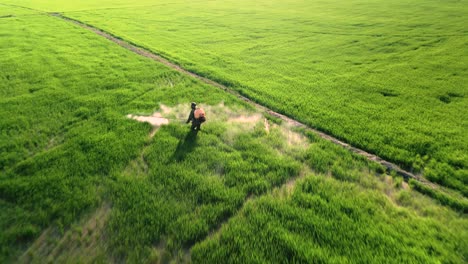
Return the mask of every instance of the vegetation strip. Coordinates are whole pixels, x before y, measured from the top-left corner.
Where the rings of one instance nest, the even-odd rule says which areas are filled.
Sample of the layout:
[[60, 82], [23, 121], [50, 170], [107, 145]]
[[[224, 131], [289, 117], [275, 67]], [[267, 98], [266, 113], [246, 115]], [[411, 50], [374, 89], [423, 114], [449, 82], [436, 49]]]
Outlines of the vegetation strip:
[[117, 36], [112, 35], [100, 29], [72, 18], [67, 17], [59, 13], [50, 13], [50, 15], [60, 18], [73, 23], [81, 27], [89, 30], [133, 52], [145, 57], [150, 58], [176, 70], [184, 74], [198, 79], [210, 85], [214, 86], [232, 94], [245, 101], [253, 105], [258, 109], [278, 118], [294, 126], [304, 128], [313, 132], [320, 136], [320, 137], [343, 147], [354, 153], [364, 156], [369, 160], [374, 161], [386, 167], [388, 170], [393, 171], [402, 176], [405, 180], [409, 180], [411, 178], [435, 188], [442, 188], [438, 185], [428, 181], [422, 177], [402, 169], [397, 165], [383, 159], [376, 155], [367, 152], [361, 149], [352, 146], [336, 138], [318, 130], [310, 127], [298, 121], [284, 115], [276, 112], [264, 106], [257, 103], [224, 85], [189, 71], [176, 64], [171, 62], [163, 57], [120, 38]]

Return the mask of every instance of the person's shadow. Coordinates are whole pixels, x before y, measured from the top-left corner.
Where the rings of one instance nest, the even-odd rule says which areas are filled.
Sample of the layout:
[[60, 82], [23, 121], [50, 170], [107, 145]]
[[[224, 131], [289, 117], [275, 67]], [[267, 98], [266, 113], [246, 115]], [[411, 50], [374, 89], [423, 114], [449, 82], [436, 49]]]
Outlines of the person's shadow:
[[175, 151], [171, 159], [177, 162], [183, 161], [185, 159], [186, 155], [193, 151], [197, 144], [197, 137], [198, 131], [196, 131], [190, 130], [187, 134], [184, 139], [179, 142]]

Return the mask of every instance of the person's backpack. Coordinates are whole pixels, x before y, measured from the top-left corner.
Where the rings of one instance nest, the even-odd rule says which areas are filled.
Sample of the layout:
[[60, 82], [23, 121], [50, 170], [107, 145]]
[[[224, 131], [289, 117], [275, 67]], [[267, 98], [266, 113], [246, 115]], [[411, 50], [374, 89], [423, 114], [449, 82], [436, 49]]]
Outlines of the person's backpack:
[[206, 120], [205, 111], [201, 108], [197, 108], [194, 113], [194, 115], [195, 119], [196, 119], [201, 123], [205, 122]]

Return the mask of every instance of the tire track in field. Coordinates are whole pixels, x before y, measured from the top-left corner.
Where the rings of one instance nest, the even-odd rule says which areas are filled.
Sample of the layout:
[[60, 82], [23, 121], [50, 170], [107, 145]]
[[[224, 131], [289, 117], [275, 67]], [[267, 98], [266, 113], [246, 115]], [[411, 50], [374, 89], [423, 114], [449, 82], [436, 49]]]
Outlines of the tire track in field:
[[410, 178], [416, 180], [435, 189], [441, 190], [445, 188], [435, 183], [433, 183], [427, 180], [420, 175], [417, 175], [403, 169], [397, 165], [378, 156], [353, 146], [332, 136], [318, 130], [296, 120], [287, 116], [274, 111], [262, 105], [255, 102], [236, 91], [222, 84], [193, 72], [189, 71], [157, 54], [144, 48], [138, 46], [119, 37], [93, 26], [72, 18], [64, 16], [60, 13], [49, 13], [50, 15], [77, 25], [109, 40], [128, 50], [129, 50], [139, 55], [152, 59], [165, 65], [183, 74], [197, 79], [205, 83], [223, 90], [252, 105], [259, 110], [278, 118], [292, 126], [302, 128], [312, 132], [322, 138], [340, 146], [371, 161], [377, 162], [383, 166], [389, 171], [393, 171], [404, 178], [407, 182]]

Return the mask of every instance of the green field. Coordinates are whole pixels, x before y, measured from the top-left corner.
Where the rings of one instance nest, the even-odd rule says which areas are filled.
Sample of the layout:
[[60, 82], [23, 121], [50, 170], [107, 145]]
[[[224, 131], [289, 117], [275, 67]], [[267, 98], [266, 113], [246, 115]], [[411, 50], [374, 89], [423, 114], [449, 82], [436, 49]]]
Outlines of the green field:
[[468, 14], [467, 1], [456, 1], [442, 4], [438, 1], [393, 1], [389, 3], [382, 1], [256, 1], [254, 5], [248, 1], [223, 1], [223, 5], [212, 1], [141, 2], [131, 7], [124, 1], [119, 1], [114, 5], [104, 1], [100, 4], [83, 2], [77, 5], [54, 1], [50, 3], [15, 1], [32, 7], [50, 11], [65, 11], [65, 15], [93, 25], [163, 55], [188, 69], [231, 86], [251, 98], [287, 115], [399, 164], [418, 173], [422, 173], [430, 180], [457, 189], [467, 196], [468, 164], [468, 125], [464, 117], [468, 116], [466, 96], [466, 44], [468, 40], [465, 19]]
[[[167, 263], [171, 262], [217, 263], [348, 263], [466, 263], [468, 259], [467, 149], [466, 52], [467, 37], [463, 17], [467, 14], [466, 2], [337, 2], [330, 1], [304, 2], [207, 2], [104, 1], [82, 1], [73, 4], [56, 1], [0, 1], [0, 223], [0, 263], [91, 262]], [[307, 130], [293, 128], [232, 95], [127, 50], [83, 28], [40, 11], [57, 12], [105, 30], [166, 57], [188, 69], [232, 87], [253, 100], [413, 170], [423, 172], [427, 178], [454, 190], [434, 189], [418, 182], [407, 182], [375, 163], [322, 139]], [[207, 112], [208, 121], [197, 135], [181, 122], [188, 115], [190, 101], [200, 102]], [[125, 117], [129, 114], [148, 115], [158, 111], [171, 122], [157, 129]]]

